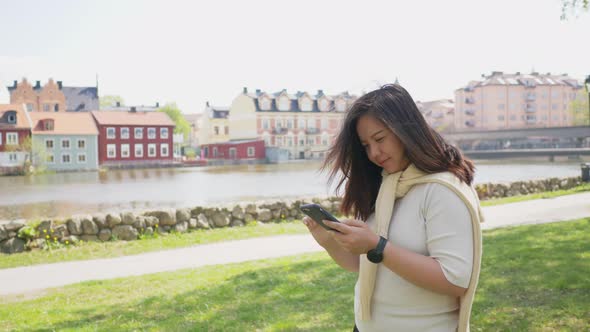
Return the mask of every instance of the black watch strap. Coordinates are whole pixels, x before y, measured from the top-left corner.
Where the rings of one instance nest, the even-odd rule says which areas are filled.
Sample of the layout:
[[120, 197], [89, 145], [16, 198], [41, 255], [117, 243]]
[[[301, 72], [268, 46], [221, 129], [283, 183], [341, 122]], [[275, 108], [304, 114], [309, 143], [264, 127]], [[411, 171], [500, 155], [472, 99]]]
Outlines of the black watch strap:
[[370, 262], [374, 263], [378, 263], [382, 262], [384, 249], [387, 243], [387, 239], [382, 236], [380, 236], [380, 238], [376, 248], [372, 249], [367, 252], [367, 258]]

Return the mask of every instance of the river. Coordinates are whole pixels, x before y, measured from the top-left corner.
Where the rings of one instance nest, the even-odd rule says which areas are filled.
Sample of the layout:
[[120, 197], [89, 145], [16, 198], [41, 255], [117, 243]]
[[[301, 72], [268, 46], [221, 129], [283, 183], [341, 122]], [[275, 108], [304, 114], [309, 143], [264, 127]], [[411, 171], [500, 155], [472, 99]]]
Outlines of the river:
[[[319, 172], [319, 163], [307, 162], [266, 165], [247, 165], [216, 167], [172, 168], [132, 170], [110, 170], [106, 172], [87, 172], [47, 174], [31, 176], [0, 177], [0, 219], [31, 219], [45, 217], [62, 217], [82, 213], [91, 213], [113, 211], [154, 209], [162, 207], [186, 207], [202, 205], [215, 205], [283, 198], [320, 197], [333, 195], [333, 187], [327, 186], [327, 174]], [[477, 170], [475, 183], [502, 182], [558, 177], [580, 176], [580, 162], [508, 161], [476, 161]]]

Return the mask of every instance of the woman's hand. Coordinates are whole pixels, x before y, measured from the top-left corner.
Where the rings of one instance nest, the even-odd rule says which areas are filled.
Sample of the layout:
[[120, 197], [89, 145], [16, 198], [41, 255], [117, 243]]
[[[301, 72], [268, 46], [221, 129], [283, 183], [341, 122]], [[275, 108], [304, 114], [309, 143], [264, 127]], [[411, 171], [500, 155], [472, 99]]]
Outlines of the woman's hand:
[[379, 236], [370, 229], [367, 224], [361, 221], [349, 219], [351, 220], [343, 220], [339, 223], [325, 220], [326, 225], [340, 232], [333, 231], [327, 232], [342, 248], [351, 253], [357, 255], [365, 254], [370, 250], [376, 247], [379, 241]]
[[302, 220], [316, 241], [319, 245], [325, 248], [328, 244], [334, 242], [330, 234], [335, 232], [329, 231], [322, 227], [311, 218], [306, 216]]

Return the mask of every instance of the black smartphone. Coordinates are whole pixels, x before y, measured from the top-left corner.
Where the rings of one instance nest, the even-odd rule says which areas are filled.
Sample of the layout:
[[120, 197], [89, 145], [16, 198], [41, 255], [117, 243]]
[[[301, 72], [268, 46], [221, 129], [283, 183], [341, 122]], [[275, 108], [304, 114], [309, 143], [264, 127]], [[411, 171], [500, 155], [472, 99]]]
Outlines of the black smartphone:
[[340, 222], [339, 220], [327, 211], [317, 204], [306, 204], [301, 206], [300, 207], [301, 211], [314, 220], [314, 221], [327, 230], [338, 231], [332, 228], [331, 228], [323, 223], [323, 220], [328, 220], [336, 222]]

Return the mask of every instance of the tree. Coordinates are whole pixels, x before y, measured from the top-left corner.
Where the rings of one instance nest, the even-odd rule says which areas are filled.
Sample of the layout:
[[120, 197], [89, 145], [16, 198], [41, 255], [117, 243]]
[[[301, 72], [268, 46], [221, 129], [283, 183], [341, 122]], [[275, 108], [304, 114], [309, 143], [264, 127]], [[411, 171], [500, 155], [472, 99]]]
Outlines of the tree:
[[186, 142], [190, 134], [191, 129], [189, 122], [185, 119], [180, 110], [175, 103], [169, 103], [158, 109], [158, 111], [166, 113], [170, 118], [174, 121], [175, 125], [174, 133], [178, 134], [182, 133]]
[[580, 12], [584, 11], [588, 11], [590, 7], [590, 0], [562, 0], [562, 9], [561, 20], [567, 20], [569, 15], [573, 14], [577, 16]]
[[113, 95], [106, 95], [99, 98], [100, 109], [111, 107], [115, 106], [118, 101], [120, 105], [124, 105], [124, 101], [122, 97], [121, 96]]
[[576, 95], [575, 99], [571, 101], [569, 107], [568, 106], [569, 115], [573, 117], [574, 121], [573, 122], [574, 126], [590, 125], [590, 120], [589, 97], [588, 93], [585, 89], [581, 89]]

